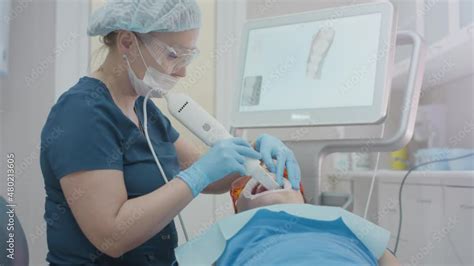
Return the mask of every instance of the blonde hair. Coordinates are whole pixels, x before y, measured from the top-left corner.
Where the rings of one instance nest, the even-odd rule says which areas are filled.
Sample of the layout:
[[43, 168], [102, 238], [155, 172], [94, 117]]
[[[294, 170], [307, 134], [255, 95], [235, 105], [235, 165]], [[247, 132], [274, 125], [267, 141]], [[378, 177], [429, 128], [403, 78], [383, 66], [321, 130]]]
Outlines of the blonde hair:
[[100, 36], [99, 38], [99, 42], [102, 43], [102, 46], [92, 52], [91, 59], [91, 68], [99, 68], [105, 59], [108, 53], [116, 46], [116, 42], [118, 34], [118, 31], [114, 31], [104, 36]]

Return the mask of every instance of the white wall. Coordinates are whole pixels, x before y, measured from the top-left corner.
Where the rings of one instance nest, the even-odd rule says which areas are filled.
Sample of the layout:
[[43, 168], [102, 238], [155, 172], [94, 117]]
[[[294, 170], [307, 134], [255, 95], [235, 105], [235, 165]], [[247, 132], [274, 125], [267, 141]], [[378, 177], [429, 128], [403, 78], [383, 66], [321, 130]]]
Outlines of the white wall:
[[308, 11], [321, 9], [325, 8], [341, 6], [361, 3], [372, 2], [377, 0], [340, 0], [336, 1], [332, 0], [320, 0], [316, 1], [312, 0], [298, 0], [294, 1], [290, 0], [274, 0], [270, 1], [266, 0], [247, 0], [247, 18], [251, 19], [274, 16], [284, 15], [288, 14]]
[[[15, 191], [17, 216], [22, 224], [28, 240], [30, 252], [30, 261], [32, 265], [45, 264], [46, 248], [46, 242], [43, 217], [44, 209], [44, 195], [43, 181], [38, 160], [39, 156], [40, 132], [49, 110], [54, 100], [54, 78], [55, 64], [52, 56], [55, 48], [55, 3], [51, 1], [32, 2], [28, 1], [20, 3], [15, 0], [12, 7], [11, 20], [9, 75], [2, 80], [1, 91], [3, 115], [1, 138], [3, 143], [1, 161], [4, 166], [4, 154], [11, 152], [15, 153], [16, 163], [16, 178]], [[3, 179], [1, 193], [5, 192]]]
[[[9, 74], [0, 80], [0, 109], [5, 110], [0, 115], [0, 145], [2, 173], [5, 167], [4, 154], [11, 152], [15, 154], [16, 164], [16, 179], [15, 190], [17, 215], [24, 228], [29, 246], [31, 265], [39, 265], [46, 264], [45, 260], [47, 252], [45, 225], [43, 217], [45, 196], [43, 179], [39, 164], [40, 146], [40, 133], [48, 114], [58, 95], [73, 85], [77, 80], [71, 79], [72, 74], [77, 79], [84, 73], [88, 66], [83, 63], [88, 61], [88, 46], [84, 45], [85, 31], [84, 22], [88, 16], [87, 2], [77, 1], [68, 3], [53, 1], [24, 1], [14, 0], [9, 18], [10, 22], [10, 29]], [[4, 184], [2, 180], [0, 194], [5, 195]], [[84, 5], [86, 12], [83, 17]]]
[[63, 93], [76, 83], [79, 77], [86, 75], [88, 71], [90, 58], [89, 53], [89, 47], [90, 43], [89, 38], [86, 33], [90, 11], [89, 2], [84, 0], [64, 1], [56, 1], [56, 21], [55, 25], [56, 29], [56, 44], [58, 52], [55, 58], [56, 67], [55, 80], [56, 100]]
[[[4, 110], [3, 112], [4, 107], [3, 103], [4, 99], [3, 93], [4, 87], [3, 82], [4, 84], [4, 77], [0, 77], [0, 154], [1, 158], [0, 165], [0, 171], [1, 173], [5, 173], [5, 167], [4, 169], [5, 164], [4, 160], [6, 152], [3, 148], [3, 140], [4, 122], [3, 115], [4, 117]], [[0, 193], [0, 195], [3, 195], [4, 186], [3, 182], [1, 186], [2, 190]]]
[[465, 148], [474, 149], [474, 78], [473, 74], [449, 83], [440, 85], [428, 91], [422, 98], [420, 103], [421, 105], [434, 104], [441, 104], [447, 107], [446, 139], [445, 140], [448, 147], [453, 148]]

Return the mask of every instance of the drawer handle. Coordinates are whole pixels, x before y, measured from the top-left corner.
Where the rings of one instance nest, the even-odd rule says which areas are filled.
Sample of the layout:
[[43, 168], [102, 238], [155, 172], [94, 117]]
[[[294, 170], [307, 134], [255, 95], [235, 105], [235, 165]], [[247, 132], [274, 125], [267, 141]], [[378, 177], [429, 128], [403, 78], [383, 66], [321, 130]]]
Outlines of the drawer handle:
[[432, 202], [432, 200], [430, 199], [417, 199], [417, 202], [420, 203], [431, 204]]

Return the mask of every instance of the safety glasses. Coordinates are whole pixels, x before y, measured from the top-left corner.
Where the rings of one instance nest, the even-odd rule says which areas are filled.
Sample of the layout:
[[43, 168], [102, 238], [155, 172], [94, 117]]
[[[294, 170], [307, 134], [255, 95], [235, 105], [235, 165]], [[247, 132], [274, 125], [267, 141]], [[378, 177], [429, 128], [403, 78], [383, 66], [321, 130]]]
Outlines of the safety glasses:
[[172, 73], [179, 69], [189, 65], [199, 54], [200, 52], [197, 48], [193, 49], [184, 48], [175, 46], [176, 47], [170, 46], [154, 37], [149, 34], [138, 34], [138, 36], [142, 41], [149, 52], [154, 58], [160, 66], [164, 68], [167, 73]]

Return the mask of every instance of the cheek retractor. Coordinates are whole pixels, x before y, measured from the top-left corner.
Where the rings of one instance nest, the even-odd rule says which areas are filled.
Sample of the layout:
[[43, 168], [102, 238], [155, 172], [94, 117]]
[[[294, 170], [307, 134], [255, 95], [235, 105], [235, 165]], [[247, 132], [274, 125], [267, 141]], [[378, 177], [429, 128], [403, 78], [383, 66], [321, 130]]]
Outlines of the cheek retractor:
[[257, 186], [261, 185], [258, 181], [253, 178], [249, 180], [241, 193], [241, 197], [245, 197], [247, 199], [252, 200], [261, 196], [271, 194], [269, 193], [274, 193], [279, 192], [285, 190], [290, 190], [292, 189], [291, 184], [288, 180], [284, 179], [284, 183], [283, 188], [273, 189], [274, 190], [269, 190], [255, 194], [253, 193]]
[[311, 45], [310, 52], [308, 56], [307, 64], [306, 77], [313, 79], [320, 79], [323, 65], [328, 52], [332, 44], [334, 39], [335, 33], [334, 29], [329, 27], [325, 27], [318, 31], [313, 37]]

